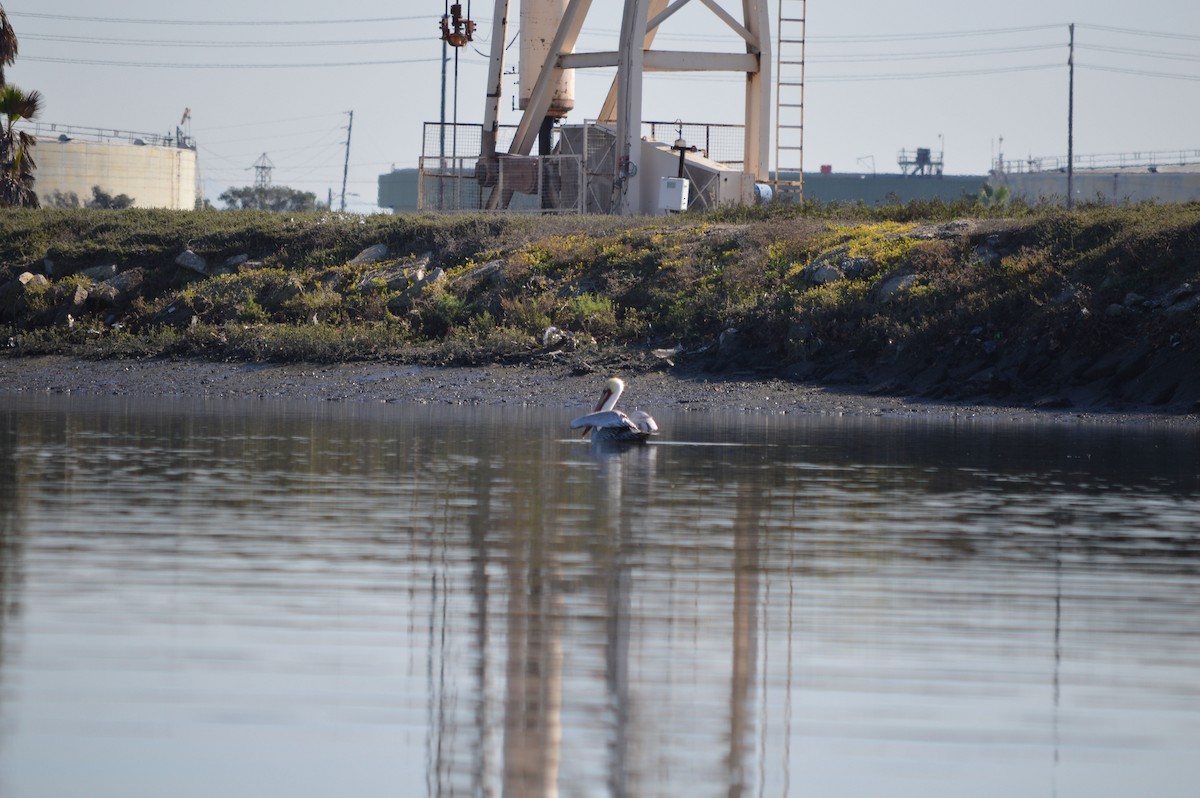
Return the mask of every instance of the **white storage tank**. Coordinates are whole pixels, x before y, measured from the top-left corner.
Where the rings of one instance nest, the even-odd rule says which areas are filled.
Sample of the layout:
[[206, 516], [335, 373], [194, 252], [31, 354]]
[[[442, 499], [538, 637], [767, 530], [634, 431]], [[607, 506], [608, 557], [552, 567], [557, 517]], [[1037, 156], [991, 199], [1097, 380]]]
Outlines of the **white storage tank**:
[[[521, 0], [520, 17], [520, 36], [519, 107], [523, 110], [527, 107], [540, 71], [544, 63], [569, 0]], [[546, 116], [564, 118], [574, 107], [574, 70], [563, 70], [553, 89], [551, 104]]]
[[85, 140], [65, 135], [37, 135], [34, 155], [37, 165], [35, 191], [44, 206], [55, 192], [75, 195], [82, 204], [91, 200], [93, 186], [113, 195], [124, 194], [132, 198], [134, 207], [191, 210], [197, 205], [197, 151], [188, 147], [164, 146], [135, 139], [131, 142]]

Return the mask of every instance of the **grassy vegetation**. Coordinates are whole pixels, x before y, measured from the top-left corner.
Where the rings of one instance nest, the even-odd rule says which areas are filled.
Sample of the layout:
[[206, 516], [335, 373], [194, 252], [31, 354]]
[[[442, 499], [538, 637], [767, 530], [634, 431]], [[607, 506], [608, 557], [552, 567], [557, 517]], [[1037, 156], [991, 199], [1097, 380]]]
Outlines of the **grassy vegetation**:
[[[1200, 282], [1200, 205], [1087, 206], [1073, 211], [1010, 204], [999, 209], [965, 201], [882, 206], [741, 207], [710, 215], [642, 218], [453, 215], [358, 216], [243, 212], [56, 209], [0, 211], [0, 340], [11, 354], [67, 352], [97, 357], [189, 354], [218, 358], [328, 361], [381, 358], [487, 361], [560, 348], [622, 350], [680, 346], [691, 352], [707, 351], [710, 367], [758, 367], [818, 378], [870, 373], [864, 379], [909, 379], [930, 370], [976, 369], [982, 359], [1019, 375], [1045, 360], [1067, 378], [1113, 348], [1141, 344], [1194, 357], [1200, 350], [1195, 313], [1179, 305]], [[102, 285], [112, 273], [87, 276], [94, 267], [111, 265], [140, 277], [140, 284], [116, 297]], [[175, 264], [185, 248], [218, 265], [238, 255], [249, 259], [207, 276]], [[382, 262], [351, 263], [359, 251], [382, 242], [389, 250]], [[722, 331], [737, 329], [736, 347], [716, 348]], [[551, 326], [565, 332], [551, 340], [543, 336]], [[20, 281], [23, 273], [47, 277]]]

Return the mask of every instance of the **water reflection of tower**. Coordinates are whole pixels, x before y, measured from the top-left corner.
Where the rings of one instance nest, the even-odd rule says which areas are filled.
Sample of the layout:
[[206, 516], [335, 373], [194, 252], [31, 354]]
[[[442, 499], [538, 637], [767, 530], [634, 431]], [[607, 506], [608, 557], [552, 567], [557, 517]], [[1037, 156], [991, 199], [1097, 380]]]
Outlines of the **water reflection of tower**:
[[[650, 750], [638, 745], [638, 733], [655, 731], [642, 719], [635, 703], [640, 693], [631, 685], [631, 643], [636, 633], [639, 644], [655, 623], [633, 609], [634, 572], [638, 567], [653, 572], [658, 563], [642, 561], [639, 552], [653, 553], [653, 541], [644, 538], [641, 519], [647, 517], [649, 497], [662, 495], [652, 484], [656, 477], [655, 458], [660, 447], [652, 446], [616, 453], [595, 452], [601, 468], [594, 483], [592, 527], [606, 543], [604, 553], [596, 558], [605, 591], [605, 681], [609, 719], [607, 778], [608, 794], [617, 798], [644, 793], [640, 779], [647, 764], [671, 761], [673, 752]], [[730, 571], [731, 602], [719, 604], [732, 615], [731, 631], [727, 649], [730, 659], [724, 754], [716, 759], [711, 751], [698, 751], [683, 743], [685, 763], [706, 757], [722, 763], [724, 773], [716, 774], [730, 796], [747, 796], [753, 791], [755, 777], [749, 770], [757, 722], [755, 707], [760, 630], [758, 614], [762, 611], [761, 579], [763, 491], [752, 485], [739, 484], [730, 514], [733, 520]], [[663, 708], [641, 707], [651, 717], [661, 714]], [[651, 624], [643, 631], [634, 630], [635, 621]]]
[[515, 534], [508, 542], [507, 566], [508, 586], [506, 688], [504, 711], [503, 776], [503, 794], [507, 796], [556, 796], [561, 745], [562, 635], [562, 609], [557, 587], [558, 571], [556, 556], [548, 536], [542, 502], [534, 502], [529, 506], [514, 509], [518, 515], [513, 529], [528, 529], [528, 534], [520, 540]]
[[[10, 654], [6, 648], [9, 624], [19, 612], [24, 568], [24, 536], [22, 511], [29, 503], [21, 488], [21, 464], [18, 459], [21, 431], [25, 430], [27, 444], [31, 426], [33, 434], [39, 436], [38, 444], [45, 440], [46, 432], [32, 424], [19, 428], [14, 421], [0, 419], [0, 678]], [[57, 419], [42, 422], [57, 426]]]
[[610, 544], [610, 559], [605, 565], [605, 684], [612, 713], [611, 727], [613, 732], [609, 742], [608, 780], [609, 794], [615, 798], [623, 798], [636, 792], [630, 787], [631, 771], [630, 755], [632, 707], [629, 670], [631, 625], [632, 567], [631, 555], [635, 542], [634, 523], [643, 510], [635, 495], [626, 500], [624, 487], [627, 483], [638, 486], [639, 497], [651, 492], [658, 449], [653, 445], [621, 450], [593, 447], [593, 454], [600, 466], [599, 478], [595, 484], [601, 493], [593, 503], [594, 512], [593, 526]]
[[1063, 538], [1067, 532], [1066, 527], [1073, 521], [1074, 515], [1069, 509], [1054, 513], [1055, 557], [1054, 642], [1053, 699], [1053, 752], [1052, 795], [1057, 797], [1058, 775], [1060, 760], [1060, 732], [1061, 678], [1062, 653], [1061, 646], [1063, 555]]
[[730, 724], [727, 768], [729, 783], [728, 796], [746, 795], [750, 786], [746, 771], [750, 737], [754, 726], [753, 697], [758, 645], [759, 573], [762, 495], [758, 488], [743, 486], [738, 491], [733, 536], [733, 579], [734, 583], [732, 661], [729, 719]]
[[491, 592], [489, 588], [488, 569], [491, 559], [487, 536], [492, 510], [493, 473], [486, 461], [475, 473], [472, 495], [476, 497], [474, 511], [468, 520], [469, 542], [472, 557], [471, 588], [475, 625], [474, 634], [477, 657], [475, 677], [477, 681], [475, 716], [476, 736], [473, 741], [472, 796], [493, 795], [488, 781], [491, 770], [494, 725], [490, 716], [489, 683], [491, 678], [489, 637]]

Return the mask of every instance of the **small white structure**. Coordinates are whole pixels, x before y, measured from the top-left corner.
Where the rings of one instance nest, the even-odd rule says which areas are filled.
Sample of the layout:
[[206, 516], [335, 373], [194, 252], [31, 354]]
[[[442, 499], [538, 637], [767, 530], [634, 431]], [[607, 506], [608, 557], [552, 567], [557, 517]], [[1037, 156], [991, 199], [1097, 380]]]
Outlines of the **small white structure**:
[[689, 187], [689, 182], [686, 178], [672, 177], [661, 177], [660, 184], [658, 206], [664, 212], [681, 212], [687, 210]]

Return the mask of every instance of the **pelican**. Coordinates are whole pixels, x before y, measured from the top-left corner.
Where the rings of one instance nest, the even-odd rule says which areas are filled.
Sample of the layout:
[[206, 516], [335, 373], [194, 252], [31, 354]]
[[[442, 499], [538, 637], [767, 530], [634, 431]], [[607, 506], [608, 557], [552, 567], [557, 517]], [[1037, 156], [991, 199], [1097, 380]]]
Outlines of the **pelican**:
[[593, 412], [575, 419], [569, 424], [572, 429], [582, 429], [585, 437], [590, 433], [592, 442], [610, 441], [615, 442], [645, 442], [649, 437], [658, 433], [658, 426], [652, 417], [643, 411], [634, 411], [628, 415], [614, 408], [626, 387], [624, 383], [619, 377], [610, 377]]

